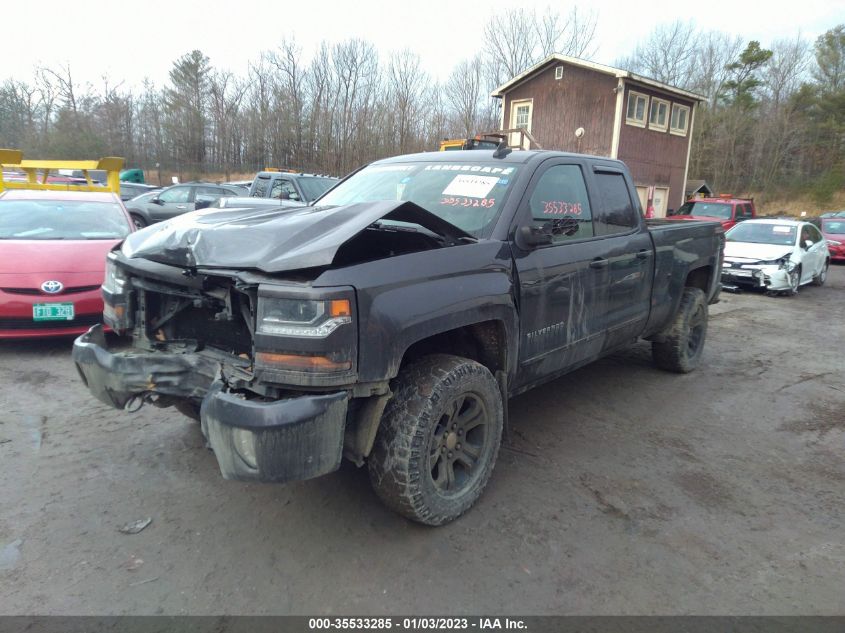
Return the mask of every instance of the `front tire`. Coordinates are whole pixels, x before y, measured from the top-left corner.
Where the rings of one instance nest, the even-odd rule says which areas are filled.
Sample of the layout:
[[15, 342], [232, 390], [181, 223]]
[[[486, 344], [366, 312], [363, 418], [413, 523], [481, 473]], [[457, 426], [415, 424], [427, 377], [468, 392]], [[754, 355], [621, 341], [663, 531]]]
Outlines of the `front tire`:
[[392, 510], [414, 521], [435, 526], [451, 522], [470, 508], [481, 494], [492, 472], [500, 445], [503, 425], [503, 405], [498, 385], [489, 370], [475, 361], [451, 355], [439, 354], [425, 357], [403, 368], [392, 386], [393, 396], [383, 416], [374, 447], [368, 461], [370, 480], [377, 495]]
[[825, 260], [818, 274], [813, 277], [812, 284], [813, 285], [818, 287], [823, 286], [826, 280], [830, 263], [830, 260]]
[[800, 287], [802, 270], [800, 266], [796, 266], [788, 275], [790, 288], [783, 293], [789, 296], [793, 296], [797, 295]]
[[143, 229], [148, 225], [145, 219], [141, 216], [137, 214], [130, 214], [131, 219], [137, 230]]
[[688, 373], [696, 369], [700, 361], [706, 338], [708, 319], [708, 310], [704, 292], [698, 288], [688, 287], [684, 289], [680, 304], [674, 320], [662, 334], [661, 340], [652, 342], [652, 354], [655, 364], [662, 369], [678, 373]]

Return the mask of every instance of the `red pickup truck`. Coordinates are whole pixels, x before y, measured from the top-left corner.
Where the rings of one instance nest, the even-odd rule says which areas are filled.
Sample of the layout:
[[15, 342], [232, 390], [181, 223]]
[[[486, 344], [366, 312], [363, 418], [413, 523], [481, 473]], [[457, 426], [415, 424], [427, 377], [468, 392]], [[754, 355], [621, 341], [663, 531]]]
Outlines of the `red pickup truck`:
[[710, 197], [690, 200], [685, 203], [674, 212], [670, 212], [667, 219], [674, 220], [710, 220], [720, 222], [726, 231], [738, 222], [757, 217], [753, 199], [748, 199], [728, 197]]

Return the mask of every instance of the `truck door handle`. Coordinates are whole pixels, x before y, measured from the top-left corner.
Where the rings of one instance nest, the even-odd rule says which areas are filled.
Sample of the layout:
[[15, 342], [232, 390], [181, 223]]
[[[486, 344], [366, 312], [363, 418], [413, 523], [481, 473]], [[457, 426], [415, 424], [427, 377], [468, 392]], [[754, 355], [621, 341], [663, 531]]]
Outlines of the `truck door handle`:
[[651, 251], [644, 249], [637, 252], [636, 257], [643, 260], [648, 258], [650, 256], [651, 252]]
[[176, 209], [185, 209], [187, 208], [186, 205], [177, 205]]
[[592, 268], [596, 269], [600, 269], [606, 267], [609, 263], [608, 259], [596, 258], [591, 261], [589, 265]]

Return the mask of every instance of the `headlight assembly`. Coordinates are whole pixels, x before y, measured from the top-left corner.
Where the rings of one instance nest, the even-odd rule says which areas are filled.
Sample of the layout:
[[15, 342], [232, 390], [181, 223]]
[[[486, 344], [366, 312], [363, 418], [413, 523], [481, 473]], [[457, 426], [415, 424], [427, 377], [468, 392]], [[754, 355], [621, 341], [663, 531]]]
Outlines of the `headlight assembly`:
[[791, 260], [789, 254], [777, 260], [776, 261], [780, 269], [783, 269], [789, 272], [796, 266]]
[[780, 258], [772, 260], [766, 261], [762, 261], [754, 266], [776, 266], [780, 269], [788, 270], [787, 272], [791, 271], [795, 267], [795, 263], [791, 262], [791, 255], [788, 254]]
[[121, 333], [131, 328], [134, 323], [132, 307], [131, 287], [129, 283], [129, 278], [125, 271], [116, 264], [116, 256], [113, 252], [107, 255], [104, 281], [102, 285], [102, 292], [104, 301], [103, 316], [104, 322], [116, 332]]
[[257, 332], [261, 334], [292, 337], [325, 338], [341, 326], [352, 322], [351, 306], [349, 299], [317, 300], [269, 297], [259, 296], [257, 316]]
[[127, 278], [123, 270], [116, 265], [115, 261], [115, 257], [111, 252], [107, 257], [104, 282], [102, 288], [107, 292], [118, 295], [123, 294], [127, 282]]

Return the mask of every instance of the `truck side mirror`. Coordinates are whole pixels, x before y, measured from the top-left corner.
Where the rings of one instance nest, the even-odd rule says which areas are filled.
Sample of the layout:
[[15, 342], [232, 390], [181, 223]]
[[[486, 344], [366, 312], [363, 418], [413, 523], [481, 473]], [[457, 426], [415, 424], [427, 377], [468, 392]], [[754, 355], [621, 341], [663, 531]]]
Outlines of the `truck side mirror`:
[[546, 224], [540, 226], [532, 225], [524, 225], [519, 228], [519, 235], [521, 243], [531, 248], [547, 245], [552, 243], [552, 235]]

